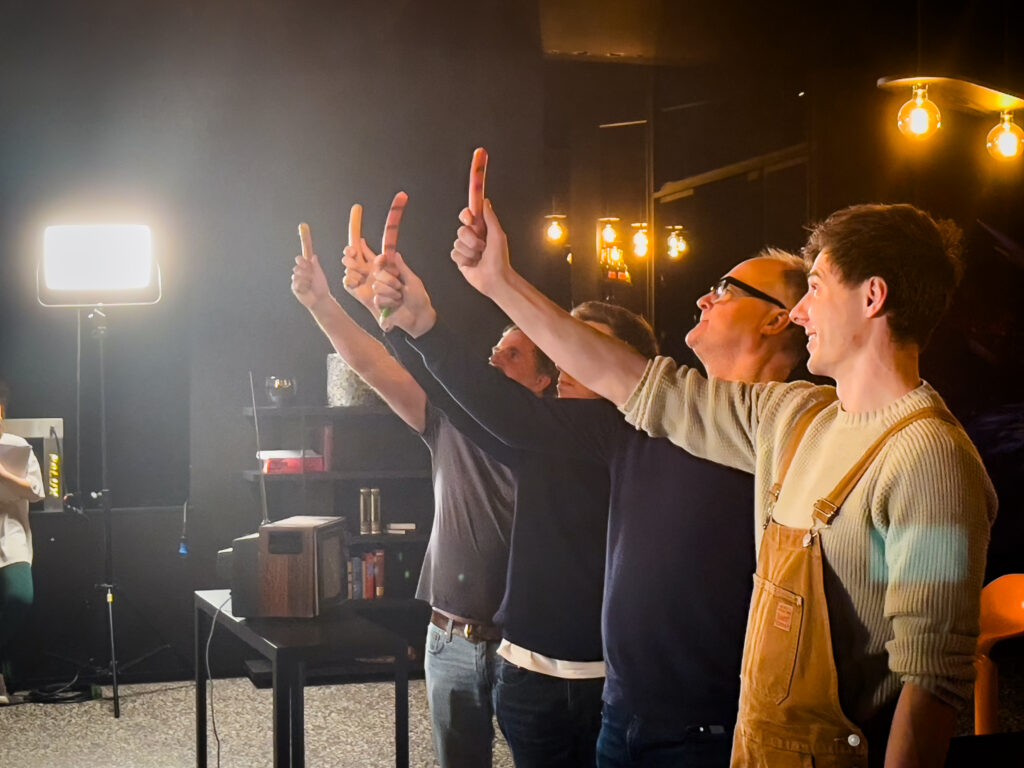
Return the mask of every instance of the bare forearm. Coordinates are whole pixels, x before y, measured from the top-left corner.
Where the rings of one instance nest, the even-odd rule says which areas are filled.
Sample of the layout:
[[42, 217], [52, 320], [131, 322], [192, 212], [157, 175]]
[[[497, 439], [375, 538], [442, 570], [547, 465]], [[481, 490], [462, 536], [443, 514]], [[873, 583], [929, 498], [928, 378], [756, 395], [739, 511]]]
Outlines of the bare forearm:
[[641, 354], [619, 340], [601, 333], [588, 325], [575, 319], [515, 272], [511, 272], [508, 279], [493, 290], [490, 296], [518, 327], [562, 369], [586, 386], [617, 405], [625, 403], [643, 375], [648, 361]]
[[946, 756], [956, 720], [956, 712], [954, 708], [916, 684], [906, 683], [902, 689], [894, 716], [886, 753], [885, 768], [940, 768], [945, 764]]
[[343, 310], [333, 296], [328, 296], [309, 310], [337, 352], [387, 403], [395, 413], [416, 431], [422, 431], [425, 425], [426, 395], [410, 374], [391, 356], [383, 345], [360, 326]]
[[29, 478], [16, 475], [0, 465], [0, 483], [11, 493], [18, 498], [33, 501], [37, 500], [41, 498], [41, 487], [37, 488]]

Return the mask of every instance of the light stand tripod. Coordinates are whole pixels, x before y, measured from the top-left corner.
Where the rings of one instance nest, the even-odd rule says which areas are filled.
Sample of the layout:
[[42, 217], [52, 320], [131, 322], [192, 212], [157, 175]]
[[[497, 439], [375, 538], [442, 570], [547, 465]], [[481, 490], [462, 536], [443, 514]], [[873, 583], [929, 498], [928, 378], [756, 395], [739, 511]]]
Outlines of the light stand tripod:
[[114, 580], [112, 533], [112, 503], [108, 480], [108, 463], [105, 376], [104, 341], [108, 331], [105, 314], [98, 307], [89, 312], [88, 318], [96, 322], [93, 334], [98, 343], [100, 424], [101, 490], [90, 494], [93, 499], [99, 501], [103, 519], [105, 555], [104, 572], [104, 582], [96, 585], [97, 588], [105, 590], [110, 644], [110, 660], [109, 667], [112, 679], [114, 718], [120, 718], [120, 711], [114, 616], [113, 606], [116, 586]]
[[[110, 647], [109, 669], [113, 685], [114, 717], [120, 717], [116, 637], [113, 606], [115, 593], [112, 526], [112, 503], [108, 480], [108, 461], [104, 345], [108, 329], [102, 307], [155, 304], [161, 299], [162, 291], [159, 266], [153, 255], [152, 236], [149, 226], [138, 224], [49, 225], [44, 231], [43, 252], [37, 271], [37, 298], [42, 306], [93, 308], [88, 317], [97, 323], [93, 334], [98, 343], [101, 461], [101, 489], [90, 496], [99, 503], [103, 519], [105, 550], [104, 582], [95, 586], [105, 591]], [[124, 669], [169, 645], [165, 645], [124, 666]], [[81, 344], [81, 326], [79, 322], [79, 364]]]

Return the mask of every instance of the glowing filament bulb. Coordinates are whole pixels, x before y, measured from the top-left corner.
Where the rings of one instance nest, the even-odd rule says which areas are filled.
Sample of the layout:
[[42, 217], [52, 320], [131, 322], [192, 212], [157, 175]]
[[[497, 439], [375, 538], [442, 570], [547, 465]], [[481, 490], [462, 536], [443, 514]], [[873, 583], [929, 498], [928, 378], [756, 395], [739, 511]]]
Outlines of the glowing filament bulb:
[[633, 252], [636, 257], [641, 258], [647, 255], [649, 247], [649, 241], [646, 229], [640, 228], [634, 234], [632, 240], [633, 248]]
[[926, 139], [935, 133], [941, 125], [941, 114], [935, 103], [928, 99], [927, 85], [914, 85], [912, 98], [902, 105], [898, 114], [898, 127], [902, 134], [912, 139]]
[[611, 223], [606, 223], [602, 230], [601, 236], [604, 242], [609, 244], [614, 243], [617, 238], [617, 234]]
[[1024, 147], [1024, 131], [1013, 122], [1012, 112], [1006, 111], [1001, 113], [1000, 123], [987, 134], [986, 146], [990, 155], [999, 160], [1007, 160], [1019, 157]]
[[688, 246], [681, 229], [673, 229], [670, 233], [668, 239], [668, 255], [673, 259], [678, 258], [687, 250]]
[[546, 235], [549, 241], [557, 243], [561, 241], [565, 236], [565, 227], [557, 220], [552, 220], [546, 230]]

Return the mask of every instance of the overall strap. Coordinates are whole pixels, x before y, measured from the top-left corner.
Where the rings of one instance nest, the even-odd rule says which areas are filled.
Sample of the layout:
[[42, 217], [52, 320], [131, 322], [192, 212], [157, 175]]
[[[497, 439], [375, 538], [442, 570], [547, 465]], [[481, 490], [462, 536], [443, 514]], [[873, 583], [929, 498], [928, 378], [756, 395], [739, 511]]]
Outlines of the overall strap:
[[799, 445], [806, 431], [817, 415], [835, 401], [836, 397], [834, 391], [830, 397], [823, 398], [815, 402], [798, 417], [791, 430], [780, 460], [776, 482], [772, 486], [769, 492], [769, 503], [763, 526], [766, 527], [771, 516], [771, 512], [778, 499], [782, 485]]
[[958, 426], [956, 419], [946, 408], [939, 406], [928, 406], [915, 411], [900, 419], [883, 432], [827, 496], [815, 502], [813, 515], [816, 520], [825, 525], [829, 525], [839, 513], [839, 509], [849, 494], [888, 441], [893, 435], [915, 421], [926, 418], [935, 418]]

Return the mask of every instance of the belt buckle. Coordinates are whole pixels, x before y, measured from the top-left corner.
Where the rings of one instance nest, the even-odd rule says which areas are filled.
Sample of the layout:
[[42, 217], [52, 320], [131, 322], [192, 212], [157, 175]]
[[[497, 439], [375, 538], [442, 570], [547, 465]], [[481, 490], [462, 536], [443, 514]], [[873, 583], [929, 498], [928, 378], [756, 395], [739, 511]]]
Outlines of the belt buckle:
[[475, 642], [475, 625], [467, 623], [464, 626], [463, 632], [465, 637], [468, 641]]

